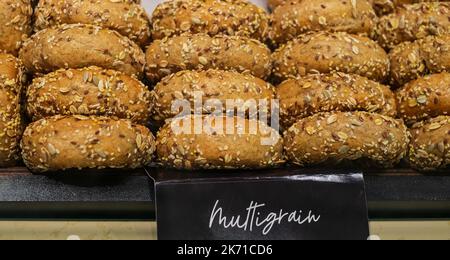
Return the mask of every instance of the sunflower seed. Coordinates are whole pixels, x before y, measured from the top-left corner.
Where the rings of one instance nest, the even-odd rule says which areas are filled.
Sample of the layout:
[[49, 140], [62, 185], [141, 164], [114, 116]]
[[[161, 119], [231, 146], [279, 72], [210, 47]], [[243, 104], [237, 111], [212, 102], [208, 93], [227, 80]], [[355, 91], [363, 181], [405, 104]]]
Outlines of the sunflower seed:
[[383, 124], [383, 120], [379, 118], [375, 119], [375, 123], [378, 127], [379, 126]]
[[440, 128], [441, 128], [441, 124], [437, 123], [433, 123], [429, 126], [429, 130], [436, 130]]
[[142, 150], [143, 146], [142, 139], [142, 137], [139, 133], [136, 137], [136, 143], [139, 150]]
[[417, 106], [417, 102], [416, 99], [409, 99], [408, 102], [408, 106], [411, 107], [416, 107]]
[[64, 87], [59, 90], [61, 92], [59, 93], [66, 94], [70, 92], [70, 90], [71, 89]]
[[316, 131], [314, 130], [316, 129], [310, 126], [308, 127], [306, 127], [305, 131], [306, 129], [306, 131], [309, 135], [313, 135]]
[[74, 75], [72, 71], [66, 71], [65, 73], [68, 78], [71, 79], [72, 79]]
[[348, 139], [348, 135], [343, 132], [338, 132], [337, 134], [340, 139], [344, 141]]
[[47, 148], [51, 156], [57, 155], [58, 153], [58, 152], [55, 147], [51, 144], [49, 143], [47, 146]]
[[336, 122], [337, 120], [337, 116], [335, 115], [330, 115], [332, 116], [328, 117], [327, 122], [328, 125], [330, 125]]
[[208, 63], [208, 59], [202, 56], [199, 57], [199, 62], [203, 65], [207, 65]]
[[426, 104], [427, 102], [427, 97], [424, 95], [420, 95], [422, 96], [417, 97], [417, 102], [420, 104]]

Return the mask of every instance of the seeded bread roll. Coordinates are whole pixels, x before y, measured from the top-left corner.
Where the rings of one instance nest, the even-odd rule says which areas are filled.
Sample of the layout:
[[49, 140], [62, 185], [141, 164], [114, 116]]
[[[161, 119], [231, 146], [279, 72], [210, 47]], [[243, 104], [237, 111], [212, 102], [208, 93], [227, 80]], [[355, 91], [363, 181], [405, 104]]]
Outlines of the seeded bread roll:
[[19, 61], [11, 55], [7, 54], [0, 54], [0, 136], [0, 167], [7, 167], [15, 165], [19, 158], [19, 144], [23, 128], [20, 113], [20, 97], [22, 82], [22, 70]]
[[113, 30], [103, 29], [100, 27], [89, 25], [73, 24], [75, 25], [63, 25], [58, 27], [42, 30], [31, 37], [24, 45], [20, 52], [20, 57], [23, 61], [25, 66], [30, 73], [37, 74], [46, 74], [60, 69], [79, 68], [94, 66], [121, 71], [129, 75], [135, 75], [142, 78], [145, 62], [145, 55], [139, 46], [126, 37]]
[[[403, 7], [405, 5], [424, 2], [437, 2], [437, 0], [367, 0], [372, 6], [375, 12], [379, 16], [383, 16], [395, 12], [397, 8]], [[288, 2], [299, 2], [303, 0], [268, 0], [268, 5], [270, 10], [275, 10], [279, 6], [287, 3]], [[442, 3], [449, 0], [441, 0]], [[359, 0], [350, 0], [355, 2]], [[342, 1], [345, 2], [345, 0]]]
[[184, 33], [205, 33], [214, 36], [220, 34], [234, 36], [243, 36], [256, 39], [264, 42], [267, 37], [269, 26], [269, 18], [265, 11], [248, 1], [238, 0], [170, 0], [161, 4], [155, 9], [152, 19], [153, 28], [152, 35], [153, 39], [160, 39]]
[[450, 116], [439, 116], [439, 117], [417, 123], [410, 130], [412, 138], [409, 147], [408, 161], [412, 168], [422, 171], [430, 171], [446, 169], [450, 166]]
[[391, 84], [395, 86], [402, 86], [411, 81], [426, 75], [429, 74], [434, 74], [448, 71], [450, 67], [450, 34], [446, 35], [432, 36], [413, 42], [409, 42], [401, 44], [392, 50], [389, 55], [391, 62]]
[[450, 115], [450, 73], [441, 73], [424, 77], [411, 82], [407, 84], [402, 88], [398, 90], [397, 95], [398, 102], [399, 116], [409, 125], [416, 123], [416, 122], [432, 118], [442, 115]]
[[[371, 1], [376, 12], [379, 16], [390, 14], [407, 5], [408, 5], [425, 2], [438, 2], [438, 0], [371, 0]], [[444, 2], [448, 0], [446, 0], [441, 0], [441, 2]]]
[[[199, 169], [257, 169], [275, 167], [283, 163], [283, 146], [282, 139], [277, 131], [271, 128], [262, 122], [253, 120], [251, 121], [241, 118], [239, 124], [237, 118], [233, 117], [191, 116], [183, 118], [178, 118], [171, 121], [162, 128], [158, 134], [157, 141], [157, 153], [160, 163], [165, 167], [188, 170]], [[193, 128], [197, 127], [196, 124], [208, 126], [203, 128], [202, 134], [194, 134]], [[179, 130], [186, 128], [184, 132]]]
[[[420, 0], [367, 0], [372, 6], [377, 15], [382, 15], [394, 12], [395, 7], [393, 2], [409, 2], [411, 3], [415, 1], [422, 1]], [[268, 5], [270, 10], [274, 10], [279, 6], [292, 2], [297, 3], [302, 1], [304, 0], [268, 0]], [[349, 0], [352, 2], [356, 2], [360, 0], [358, 0]], [[349, 3], [348, 2], [344, 0], [341, 2], [345, 2]], [[431, 1], [436, 1], [434, 0], [428, 0]]]
[[83, 115], [87, 116], [91, 115], [115, 117], [125, 119], [129, 119], [136, 123], [144, 125], [148, 123], [151, 109], [151, 94], [145, 85], [136, 79], [120, 72], [110, 70], [106, 70], [96, 67], [89, 67], [91, 68], [60, 70], [49, 74], [43, 77], [34, 79], [33, 83], [28, 87], [27, 96], [27, 112], [30, 118], [34, 121], [47, 117], [58, 115]]
[[345, 112], [358, 111], [374, 112], [388, 116], [393, 117], [397, 116], [397, 107], [394, 93], [388, 87], [360, 76], [340, 73], [334, 73], [323, 75], [309, 75], [299, 79], [289, 79], [277, 87], [277, 95], [280, 102], [280, 116], [281, 122], [284, 127], [289, 127], [302, 118], [307, 117], [320, 112], [328, 112], [341, 111]]
[[9, 86], [5, 86], [4, 83], [0, 83], [0, 105], [1, 103], [0, 112], [0, 167], [7, 167], [15, 165], [19, 158], [19, 143], [23, 129], [20, 114], [20, 105], [19, 96], [11, 90]]
[[431, 3], [423, 3], [404, 6], [406, 7], [399, 9], [396, 13], [381, 18], [376, 30], [375, 37], [382, 47], [390, 50], [402, 42], [413, 41], [424, 38], [431, 35], [441, 35], [450, 32], [450, 3], [445, 3], [433, 2]]
[[0, 49], [14, 55], [17, 55], [19, 50], [22, 46], [23, 41], [30, 35], [32, 30], [31, 25], [32, 14], [33, 10], [32, 9], [30, 0], [16, 0], [8, 1], [4, 0], [0, 2]]
[[332, 31], [337, 32], [342, 31], [354, 34], [370, 35], [376, 24], [376, 15], [370, 3], [366, 0], [353, 1], [347, 0], [310, 0], [306, 1], [291, 1], [275, 9], [271, 17], [271, 24], [270, 39], [277, 44], [282, 44], [293, 39], [302, 34], [313, 31]]
[[[222, 108], [221, 112], [226, 113], [226, 104], [227, 100], [242, 100], [244, 104], [237, 104], [236, 108], [249, 112], [251, 116], [257, 116], [259, 112], [265, 111], [269, 117], [271, 100], [275, 98], [275, 91], [272, 85], [260, 79], [250, 75], [244, 75], [236, 72], [232, 72], [216, 70], [210, 70], [206, 71], [182, 71], [167, 77], [157, 84], [154, 90], [155, 101], [154, 102], [155, 106], [152, 115], [152, 119], [160, 124], [166, 120], [174, 117], [178, 115], [179, 111], [172, 111], [172, 106], [176, 100], [188, 100], [190, 103], [191, 113], [194, 114], [194, 101], [200, 99], [205, 106], [211, 106], [209, 109], [205, 108], [202, 112], [207, 115], [215, 111], [215, 103], [210, 101], [217, 100], [221, 101]], [[245, 109], [245, 105], [251, 105], [254, 100], [254, 108]], [[267, 107], [260, 106], [262, 100], [267, 101]]]
[[398, 163], [406, 154], [409, 140], [406, 126], [399, 120], [377, 114], [362, 112], [338, 112], [334, 113], [322, 113], [300, 120], [285, 132], [284, 139], [286, 155], [291, 163], [302, 166], [307, 166], [323, 164], [328, 165], [349, 162], [363, 163], [367, 166], [372, 166], [388, 168], [393, 166]]
[[389, 55], [390, 62], [391, 66], [390, 77], [390, 84], [397, 87], [401, 86], [405, 84], [426, 74], [427, 72], [427, 67], [425, 61], [422, 56], [421, 47], [419, 42], [410, 43], [410, 42], [403, 43], [392, 49]]
[[187, 35], [154, 41], [148, 48], [146, 53], [147, 63], [147, 77], [151, 82], [156, 82], [164, 77], [182, 70], [203, 70], [210, 69], [233, 70], [248, 73], [260, 78], [265, 79], [271, 74], [271, 51], [263, 44], [255, 40], [242, 37], [232, 36], [219, 36], [211, 37], [205, 34], [197, 34], [195, 35]]
[[35, 11], [35, 31], [37, 31], [58, 25], [65, 24], [92, 24], [117, 31], [123, 35], [128, 37], [137, 43], [142, 47], [146, 47], [150, 39], [150, 23], [146, 12], [142, 6], [132, 3], [128, 0], [45, 0], [41, 0], [38, 5]]
[[21, 93], [21, 91], [23, 84], [26, 79], [24, 73], [24, 69], [22, 63], [18, 59], [13, 56], [9, 54], [0, 53], [0, 81], [3, 88], [7, 88], [13, 92], [17, 94]]
[[343, 32], [332, 33], [324, 32], [303, 35], [296, 39], [288, 43], [273, 53], [272, 58], [274, 62], [273, 74], [276, 80], [281, 81], [293, 77], [305, 76], [306, 74], [317, 73], [341, 72], [360, 75], [376, 81], [383, 82], [388, 74], [389, 68], [389, 59], [385, 51], [373, 41], [365, 37], [353, 35]]
[[130, 120], [116, 120], [104, 117], [64, 116], [56, 116], [32, 123], [25, 131], [21, 144], [23, 158], [26, 165], [32, 172], [37, 173], [52, 172], [61, 170], [90, 168], [94, 169], [115, 168], [138, 168], [149, 164], [155, 149], [155, 139], [149, 130], [142, 126], [133, 124]]

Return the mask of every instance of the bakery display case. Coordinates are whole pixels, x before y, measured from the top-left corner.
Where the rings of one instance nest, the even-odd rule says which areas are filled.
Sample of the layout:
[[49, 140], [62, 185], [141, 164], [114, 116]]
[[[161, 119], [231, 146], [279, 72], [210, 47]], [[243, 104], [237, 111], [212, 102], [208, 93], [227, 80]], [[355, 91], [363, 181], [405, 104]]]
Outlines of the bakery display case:
[[449, 239], [450, 199], [450, 109], [448, 39], [450, 32], [450, 4], [445, 2], [354, 0], [347, 3], [339, 0], [268, 1], [264, 0], [95, 0], [13, 0], [0, 6], [0, 117], [0, 239], [46, 238], [55, 239], [243, 239]]

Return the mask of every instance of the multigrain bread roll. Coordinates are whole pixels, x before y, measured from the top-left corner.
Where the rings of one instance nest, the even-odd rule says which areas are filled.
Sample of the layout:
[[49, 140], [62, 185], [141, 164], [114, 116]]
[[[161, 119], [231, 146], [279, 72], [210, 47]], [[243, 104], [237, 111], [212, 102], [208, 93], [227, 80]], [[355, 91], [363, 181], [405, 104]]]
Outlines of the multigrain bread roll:
[[290, 79], [284, 82], [277, 87], [277, 95], [280, 102], [280, 114], [281, 124], [285, 127], [289, 127], [302, 118], [311, 116], [316, 113], [325, 112], [344, 111], [342, 112], [361, 111], [372, 112], [381, 114], [392, 117], [397, 116], [397, 109], [395, 95], [388, 87], [360, 76], [340, 73], [332, 73], [334, 74], [316, 75], [310, 75], [297, 79]]
[[47, 117], [58, 115], [82, 115], [89, 116], [91, 115], [115, 117], [125, 119], [129, 119], [136, 123], [144, 125], [148, 123], [151, 109], [151, 93], [143, 83], [132, 77], [116, 71], [110, 70], [106, 70], [96, 67], [88, 67], [90, 68], [61, 70], [49, 74], [43, 77], [34, 79], [32, 84], [28, 87], [27, 96], [27, 112], [30, 118], [34, 121]]
[[[275, 98], [275, 91], [272, 85], [260, 79], [250, 75], [246, 75], [235, 72], [222, 71], [218, 70], [210, 70], [206, 71], [182, 71], [167, 77], [157, 84], [154, 90], [154, 107], [152, 115], [153, 121], [161, 123], [178, 115], [179, 111], [172, 111], [172, 106], [176, 100], [186, 100], [190, 102], [191, 113], [194, 114], [194, 101], [200, 101], [204, 106], [202, 113], [206, 114], [215, 113], [216, 105], [221, 105], [223, 110], [219, 111], [225, 113], [230, 108], [226, 108], [227, 100], [237, 101], [242, 99], [242, 104], [236, 104], [236, 109], [242, 109], [243, 112], [249, 112], [250, 117], [257, 116], [259, 112], [266, 112], [269, 117], [271, 100]], [[266, 107], [262, 104], [262, 100], [268, 103]], [[214, 101], [221, 101], [218, 104]], [[251, 107], [246, 109], [246, 105]], [[234, 115], [235, 109], [232, 109]]]
[[[403, 7], [405, 5], [423, 2], [437, 2], [437, 0], [367, 0], [372, 6], [375, 12], [379, 16], [383, 16], [395, 12], [396, 8]], [[288, 2], [300, 2], [303, 0], [268, 0], [268, 5], [270, 10], [275, 10], [279, 6], [287, 3]], [[359, 0], [350, 0], [353, 2], [357, 2]], [[449, 0], [441, 0], [442, 3]], [[343, 0], [344, 3], [347, 0]]]
[[5, 51], [14, 55], [17, 55], [19, 50], [22, 46], [23, 41], [30, 35], [32, 30], [31, 25], [32, 15], [33, 11], [32, 9], [30, 0], [4, 0], [0, 2], [0, 50]]
[[7, 88], [13, 92], [13, 93], [20, 94], [24, 83], [26, 79], [24, 73], [24, 69], [22, 63], [16, 58], [10, 54], [0, 53], [0, 82], [3, 88]]
[[[408, 5], [425, 2], [440, 2], [437, 0], [370, 0], [377, 14], [380, 16], [386, 15], [392, 13], [405, 6]], [[444, 2], [448, 0], [446, 0], [441, 0], [441, 2]]]
[[10, 54], [0, 54], [0, 137], [0, 167], [6, 167], [13, 166], [19, 159], [19, 144], [23, 128], [20, 112], [20, 96], [22, 85], [22, 69], [18, 60]]
[[391, 84], [395, 86], [402, 86], [408, 82], [429, 74], [434, 74], [447, 71], [450, 67], [450, 34], [437, 36], [430, 36], [426, 38], [412, 42], [403, 43], [394, 48], [389, 55], [391, 63]]
[[41, 0], [38, 5], [35, 11], [35, 25], [34, 30], [37, 31], [58, 25], [65, 24], [92, 24], [117, 31], [123, 35], [128, 37], [137, 43], [142, 47], [146, 47], [150, 39], [150, 23], [145, 10], [142, 6], [130, 2], [130, 0], [45, 0]]
[[450, 73], [441, 73], [423, 77], [407, 84], [402, 88], [397, 91], [398, 106], [400, 118], [404, 119], [407, 124], [410, 125], [420, 121], [436, 117], [442, 115], [450, 115]]
[[[282, 139], [277, 131], [259, 121], [251, 120], [251, 121], [241, 118], [239, 123], [238, 119], [234, 117], [189, 116], [184, 118], [178, 118], [166, 124], [160, 131], [157, 138], [157, 155], [162, 166], [171, 168], [188, 170], [199, 169], [257, 169], [275, 167], [283, 164], [283, 146]], [[199, 134], [195, 134], [194, 129], [200, 125], [200, 130], [203, 123], [204, 124], [203, 131]], [[184, 127], [185, 131], [181, 131]]]
[[376, 81], [383, 82], [388, 74], [389, 68], [389, 58], [385, 51], [373, 41], [365, 37], [353, 35], [343, 32], [330, 33], [328, 32], [318, 32], [320, 33], [305, 34], [281, 47], [273, 53], [272, 58], [274, 62], [273, 75], [277, 81], [281, 81], [293, 77], [305, 76], [306, 74], [317, 73], [341, 72], [360, 75]]
[[121, 71], [129, 75], [143, 76], [145, 61], [145, 56], [141, 48], [129, 39], [115, 31], [95, 26], [89, 25], [74, 24], [72, 25], [62, 25], [58, 27], [46, 29], [38, 32], [25, 42], [23, 47], [20, 52], [20, 57], [23, 61], [25, 66], [30, 73], [37, 74], [46, 74], [60, 69], [79, 68], [94, 66]]
[[276, 44], [282, 44], [295, 38], [299, 35], [312, 31], [342, 31], [355, 34], [371, 35], [372, 31], [376, 24], [377, 17], [370, 3], [366, 0], [353, 1], [347, 0], [307, 0], [302, 1], [292, 1], [278, 7], [274, 11], [271, 17], [271, 24], [270, 39]]
[[152, 17], [153, 30], [152, 35], [153, 39], [162, 39], [166, 37], [188, 33], [205, 33], [214, 36], [220, 34], [234, 36], [243, 36], [256, 39], [264, 42], [267, 37], [269, 25], [269, 18], [265, 11], [248, 1], [242, 0], [169, 0], [159, 5], [155, 10]]
[[307, 166], [324, 164], [329, 165], [351, 162], [362, 163], [367, 166], [385, 167], [386, 168], [391, 167], [398, 163], [406, 155], [409, 139], [406, 126], [399, 120], [377, 114], [362, 112], [337, 112], [333, 113], [323, 113], [314, 115], [300, 120], [284, 133], [285, 152], [289, 162], [301, 166]]
[[395, 13], [381, 18], [375, 31], [375, 37], [382, 47], [390, 50], [402, 42], [413, 41], [427, 37], [427, 36], [440, 35], [450, 32], [450, 3], [431, 2], [433, 3], [421, 3], [412, 5], [408, 5], [403, 8], [401, 8]]
[[25, 131], [21, 142], [22, 154], [26, 166], [34, 173], [52, 172], [61, 170], [90, 168], [94, 169], [115, 168], [138, 168], [149, 164], [155, 149], [155, 141], [153, 136], [147, 128], [134, 124], [128, 120], [116, 120], [104, 117], [64, 116], [56, 116], [35, 122], [29, 125]]
[[265, 79], [271, 74], [271, 52], [267, 46], [255, 40], [243, 37], [231, 36], [217, 36], [211, 37], [205, 34], [197, 34], [195, 35], [186, 35], [154, 41], [148, 48], [146, 53], [147, 67], [146, 71], [147, 77], [151, 82], [156, 82], [164, 77], [182, 70], [203, 70], [210, 69], [233, 70], [248, 73], [260, 78]]
[[4, 82], [0, 82], [0, 105], [1, 103], [0, 112], [0, 167], [4, 167], [13, 166], [19, 159], [19, 144], [23, 128], [20, 113], [20, 102], [19, 95], [10, 89], [10, 86], [5, 86]]
[[430, 171], [443, 169], [447, 169], [450, 165], [450, 116], [441, 116], [427, 121], [423, 121], [414, 125], [410, 131], [412, 138], [409, 148], [408, 161], [413, 168], [423, 171]]

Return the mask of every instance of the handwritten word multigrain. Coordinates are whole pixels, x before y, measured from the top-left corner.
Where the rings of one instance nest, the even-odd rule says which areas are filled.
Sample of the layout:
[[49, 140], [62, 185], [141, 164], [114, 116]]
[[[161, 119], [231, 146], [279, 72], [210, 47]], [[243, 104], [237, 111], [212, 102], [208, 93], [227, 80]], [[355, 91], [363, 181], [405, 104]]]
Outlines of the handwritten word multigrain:
[[211, 212], [209, 226], [210, 230], [216, 224], [226, 229], [233, 228], [242, 229], [242, 230], [251, 232], [257, 228], [262, 228], [262, 234], [265, 236], [271, 232], [275, 225], [280, 225], [284, 223], [295, 223], [299, 225], [311, 224], [318, 223], [322, 216], [315, 214], [311, 209], [306, 216], [302, 210], [286, 212], [282, 209], [277, 212], [270, 212], [262, 216], [261, 210], [267, 205], [252, 201], [244, 214], [243, 215], [225, 216], [219, 200], [217, 200]]

